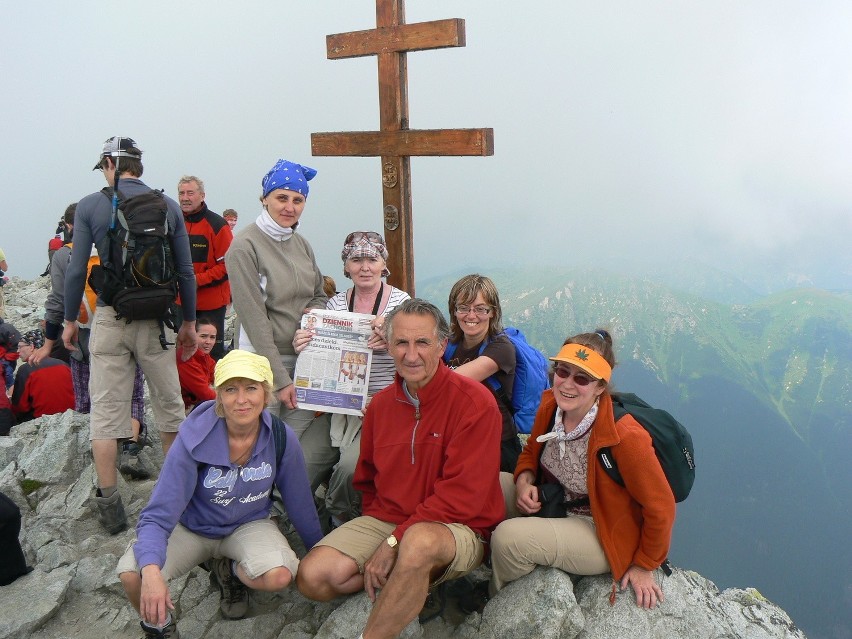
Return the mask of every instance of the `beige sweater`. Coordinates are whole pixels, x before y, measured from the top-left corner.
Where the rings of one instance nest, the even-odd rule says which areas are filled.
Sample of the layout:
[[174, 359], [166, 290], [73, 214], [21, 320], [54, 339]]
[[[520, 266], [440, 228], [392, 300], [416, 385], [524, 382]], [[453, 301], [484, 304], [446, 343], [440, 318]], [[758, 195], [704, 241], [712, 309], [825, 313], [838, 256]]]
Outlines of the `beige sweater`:
[[325, 308], [327, 299], [323, 291], [323, 281], [310, 244], [296, 232], [286, 240], [278, 241], [267, 235], [257, 225], [252, 224], [237, 235], [229, 248], [225, 259], [230, 281], [234, 308], [239, 318], [241, 330], [245, 332], [255, 352], [265, 356], [269, 359], [274, 375], [274, 388], [276, 392], [292, 383], [292, 379], [282, 362], [282, 356], [295, 357], [292, 341], [305, 308]]

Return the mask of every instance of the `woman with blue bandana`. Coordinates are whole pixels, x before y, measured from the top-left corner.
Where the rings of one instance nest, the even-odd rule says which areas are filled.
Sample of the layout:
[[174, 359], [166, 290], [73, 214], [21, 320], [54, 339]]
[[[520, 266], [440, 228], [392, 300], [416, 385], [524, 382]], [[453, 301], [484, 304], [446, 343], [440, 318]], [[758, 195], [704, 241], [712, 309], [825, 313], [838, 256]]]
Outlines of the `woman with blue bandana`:
[[333, 463], [333, 452], [330, 446], [322, 443], [328, 440], [329, 416], [324, 414], [317, 417], [315, 412], [298, 409], [292, 376], [297, 356], [293, 346], [293, 338], [306, 309], [326, 307], [327, 298], [323, 289], [323, 278], [317, 265], [311, 246], [297, 230], [309, 192], [309, 182], [317, 175], [314, 169], [281, 159], [262, 178], [262, 193], [260, 199], [263, 209], [255, 222], [236, 235], [225, 258], [232, 291], [234, 308], [239, 318], [240, 328], [237, 348], [260, 354], [269, 359], [273, 373], [273, 390], [278, 403], [279, 416], [302, 439], [309, 429], [324, 429], [325, 437], [311, 437], [312, 444], [304, 448], [305, 458], [311, 483], [316, 488], [316, 478]]

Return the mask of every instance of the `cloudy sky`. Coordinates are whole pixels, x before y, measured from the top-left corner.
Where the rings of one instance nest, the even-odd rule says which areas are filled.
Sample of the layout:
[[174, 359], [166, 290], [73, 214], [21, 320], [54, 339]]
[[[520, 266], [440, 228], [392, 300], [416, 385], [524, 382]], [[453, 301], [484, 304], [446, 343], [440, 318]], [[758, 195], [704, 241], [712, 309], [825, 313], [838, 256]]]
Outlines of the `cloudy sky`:
[[[583, 263], [604, 264], [615, 258], [686, 255], [708, 264], [744, 270], [775, 264], [808, 272], [818, 285], [851, 287], [852, 266], [847, 245], [852, 234], [852, 66], [852, 4], [845, 1], [796, 2], [783, 0], [598, 2], [548, 1], [527, 5], [487, 0], [408, 0], [407, 22], [455, 18], [466, 19], [467, 47], [409, 54], [410, 128], [494, 127], [494, 157], [412, 159], [416, 273], [418, 280], [466, 267], [486, 270], [490, 265]], [[38, 3], [3, 3], [0, 14], [0, 48], [3, 223], [0, 239], [14, 275], [31, 278], [45, 267], [47, 242], [66, 205], [103, 186], [102, 174], [90, 171], [107, 136], [133, 136], [144, 151], [145, 182], [174, 196], [178, 177], [187, 172], [204, 178], [211, 210], [238, 209], [243, 227], [257, 215], [260, 178], [280, 156], [318, 168], [301, 229], [315, 248], [322, 270], [341, 280], [339, 252], [344, 235], [354, 229], [381, 229], [380, 163], [377, 158], [312, 158], [310, 132], [378, 129], [376, 59], [326, 60], [325, 35], [375, 27], [374, 0], [312, 0], [308, 2], [218, 2], [149, 0], [137, 3], [49, 0]]]

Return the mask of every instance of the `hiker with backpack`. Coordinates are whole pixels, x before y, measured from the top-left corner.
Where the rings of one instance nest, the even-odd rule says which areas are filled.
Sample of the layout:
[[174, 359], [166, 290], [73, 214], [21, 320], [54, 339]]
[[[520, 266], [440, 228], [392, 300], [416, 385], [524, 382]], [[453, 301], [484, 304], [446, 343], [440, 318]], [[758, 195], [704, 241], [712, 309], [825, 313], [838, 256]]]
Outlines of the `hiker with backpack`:
[[189, 243], [180, 208], [175, 201], [148, 187], [139, 179], [143, 173], [142, 154], [133, 138], [113, 136], [105, 142], [94, 170], [101, 170], [109, 187], [80, 199], [75, 215], [74, 246], [65, 279], [63, 343], [71, 351], [79, 349], [77, 321], [86, 283], [91, 248], [95, 244], [100, 260], [97, 307], [90, 340], [90, 437], [98, 483], [93, 499], [102, 525], [112, 535], [127, 528], [127, 518], [117, 487], [116, 463], [117, 441], [131, 436], [130, 408], [136, 363], [142, 368], [149, 388], [155, 420], [159, 428], [163, 450], [166, 454], [185, 416], [174, 353], [166, 339], [165, 326], [173, 326], [171, 312], [178, 289], [183, 307], [183, 323], [177, 329], [176, 340], [188, 360], [195, 351], [195, 280]]
[[[675, 499], [647, 430], [628, 413], [616, 420], [609, 384], [615, 361], [612, 338], [604, 329], [569, 337], [557, 355], [553, 358], [553, 389], [544, 393], [534, 426], [512, 477], [501, 473], [508, 519], [499, 525], [491, 538], [492, 562], [491, 595], [540, 565], [556, 567], [574, 575], [592, 575], [611, 572], [614, 580], [611, 599], [614, 603], [617, 584], [623, 591], [630, 584], [640, 607], [653, 608], [665, 599], [655, 573], [666, 561], [675, 517]], [[610, 450], [623, 479], [623, 485], [611, 478], [596, 456], [605, 446]]]
[[445, 363], [457, 373], [481, 382], [489, 388], [494, 396], [502, 417], [501, 452], [500, 469], [506, 473], [514, 470], [521, 447], [511, 405], [516, 366], [516, 354], [515, 347], [503, 331], [501, 306], [497, 289], [490, 278], [477, 274], [471, 274], [463, 277], [454, 284], [449, 294], [449, 309], [451, 336], [443, 357]]
[[221, 590], [220, 610], [225, 618], [242, 619], [249, 611], [249, 589], [277, 592], [287, 587], [296, 576], [300, 561], [270, 516], [272, 488], [278, 488], [290, 519], [306, 548], [310, 550], [322, 535], [297, 435], [265, 408], [272, 397], [272, 371], [266, 357], [234, 349], [217, 362], [214, 374], [216, 399], [202, 403], [187, 417], [165, 462], [149, 501], [140, 514], [135, 539], [117, 565], [117, 572], [129, 599], [139, 613], [145, 637], [153, 639], [176, 636], [169, 583], [206, 561]]
[[[68, 241], [57, 250], [49, 266], [51, 289], [45, 301], [44, 328], [45, 338], [43, 346], [34, 351], [29, 361], [37, 367], [43, 359], [53, 356], [54, 349], [62, 344], [60, 340], [64, 322], [64, 294], [66, 274], [73, 246], [73, 232], [77, 203], [71, 203], [63, 213], [63, 222]], [[97, 296], [87, 281], [78, 320], [78, 349], [70, 354], [69, 362], [74, 392], [74, 411], [89, 415], [91, 404], [89, 389], [90, 368], [89, 343]], [[141, 457], [140, 435], [144, 430], [144, 381], [141, 368], [136, 364], [131, 403], [131, 437], [121, 441], [118, 462], [120, 473], [131, 479], [148, 479], [152, 473]], [[100, 264], [96, 253], [90, 258], [86, 276], [87, 280], [94, 264]]]

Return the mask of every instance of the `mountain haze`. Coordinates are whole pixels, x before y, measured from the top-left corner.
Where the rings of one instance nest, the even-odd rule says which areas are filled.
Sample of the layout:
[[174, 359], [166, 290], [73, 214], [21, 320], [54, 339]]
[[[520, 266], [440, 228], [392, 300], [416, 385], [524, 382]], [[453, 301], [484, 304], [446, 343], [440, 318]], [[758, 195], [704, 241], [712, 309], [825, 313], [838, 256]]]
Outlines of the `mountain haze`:
[[[530, 341], [547, 355], [554, 354], [569, 335], [603, 326], [613, 334], [619, 362], [612, 380], [617, 389], [635, 392], [651, 403], [670, 411], [690, 429], [696, 447], [697, 479], [692, 494], [679, 508], [671, 557], [677, 565], [697, 570], [724, 586], [747, 582], [784, 607], [811, 637], [852, 637], [852, 554], [847, 539], [852, 531], [852, 471], [848, 462], [852, 454], [852, 300], [848, 294], [811, 289], [787, 290], [742, 303], [748, 289], [726, 280], [718, 287], [713, 274], [698, 275], [703, 290], [733, 291], [736, 303], [716, 301], [657, 283], [646, 277], [631, 277], [598, 271], [488, 271], [500, 291], [505, 324], [521, 327]], [[446, 296], [456, 276], [421, 284], [417, 293], [446, 307]]]

